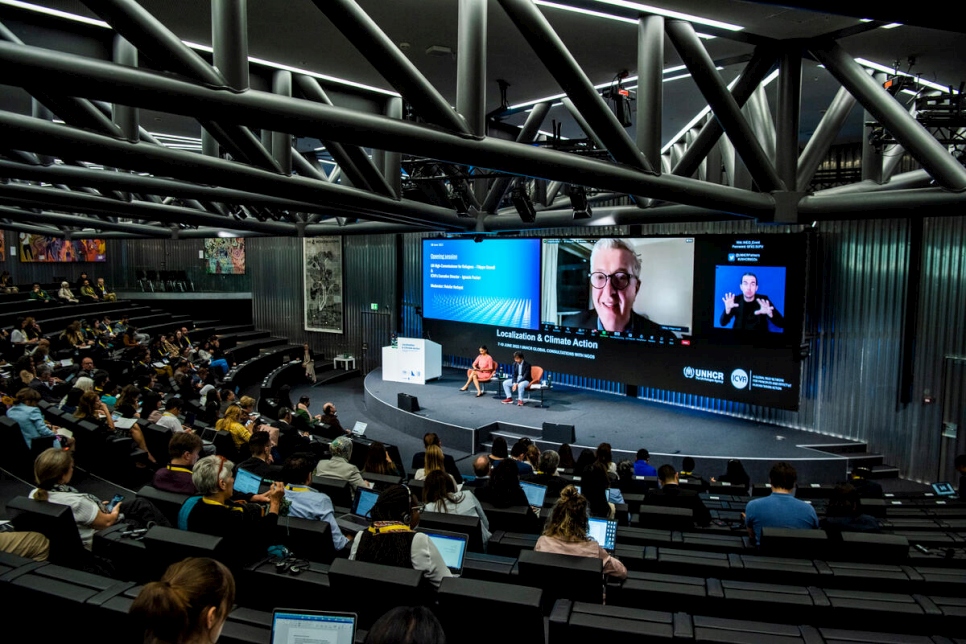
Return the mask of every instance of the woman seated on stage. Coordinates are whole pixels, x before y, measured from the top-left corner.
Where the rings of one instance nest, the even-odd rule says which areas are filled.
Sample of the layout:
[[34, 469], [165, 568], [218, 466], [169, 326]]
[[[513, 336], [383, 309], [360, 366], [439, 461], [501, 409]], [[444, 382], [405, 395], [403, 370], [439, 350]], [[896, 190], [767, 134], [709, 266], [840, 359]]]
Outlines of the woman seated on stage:
[[424, 512], [449, 513], [466, 516], [476, 516], [480, 518], [483, 543], [487, 543], [491, 535], [488, 519], [479, 501], [473, 494], [465, 493], [459, 493], [451, 477], [441, 470], [437, 470], [427, 474], [423, 491]]
[[488, 353], [488, 348], [484, 345], [479, 347], [479, 355], [473, 363], [471, 368], [467, 370], [467, 382], [459, 391], [466, 391], [472, 382], [476, 390], [476, 397], [484, 395], [479, 383], [491, 380], [498, 366], [496, 362]]
[[588, 500], [577, 492], [573, 485], [568, 485], [562, 491], [552, 510], [545, 528], [534, 549], [535, 551], [586, 557], [599, 558], [603, 564], [603, 574], [623, 580], [627, 575], [627, 569], [620, 561], [608, 554], [601, 545], [587, 536], [588, 524]]

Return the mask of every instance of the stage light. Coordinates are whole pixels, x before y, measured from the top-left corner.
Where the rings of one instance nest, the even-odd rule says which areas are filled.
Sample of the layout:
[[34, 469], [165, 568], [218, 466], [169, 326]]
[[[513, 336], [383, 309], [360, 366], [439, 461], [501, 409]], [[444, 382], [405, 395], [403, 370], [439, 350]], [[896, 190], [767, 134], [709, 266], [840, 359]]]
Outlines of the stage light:
[[522, 221], [526, 223], [535, 223], [536, 212], [532, 202], [524, 187], [518, 186], [511, 191], [511, 200]]
[[573, 220], [588, 219], [592, 218], [592, 210], [588, 202], [584, 186], [571, 186], [569, 190], [569, 195], [573, 211]]

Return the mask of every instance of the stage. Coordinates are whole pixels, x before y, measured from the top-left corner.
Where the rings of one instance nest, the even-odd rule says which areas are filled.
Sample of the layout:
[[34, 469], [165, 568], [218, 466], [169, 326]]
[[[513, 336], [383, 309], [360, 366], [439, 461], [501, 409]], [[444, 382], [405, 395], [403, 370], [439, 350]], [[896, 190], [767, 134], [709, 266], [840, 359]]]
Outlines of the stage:
[[[496, 394], [495, 383], [488, 383], [487, 395], [477, 398], [472, 386], [466, 393], [458, 391], [465, 381], [465, 370], [444, 368], [442, 378], [423, 385], [383, 381], [380, 368], [369, 373], [364, 382], [365, 402], [370, 416], [416, 439], [430, 430], [439, 434], [444, 446], [468, 453], [486, 451], [492, 435], [504, 435], [510, 444], [519, 436], [531, 436], [541, 448], [555, 448], [559, 443], [541, 440], [543, 422], [575, 426], [575, 457], [579, 448], [594, 448], [603, 441], [612, 444], [615, 461], [634, 458], [638, 448], [648, 448], [653, 466], [669, 463], [680, 469], [683, 456], [695, 457], [698, 472], [707, 477], [721, 475], [730, 459], [739, 458], [754, 481], [767, 481], [767, 471], [778, 460], [790, 461], [798, 470], [801, 482], [826, 483], [844, 480], [849, 467], [849, 457], [865, 453], [865, 444], [790, 428], [767, 425], [619, 396], [556, 385], [544, 394], [545, 407], [539, 408], [539, 392], [533, 392], [532, 400], [522, 407], [501, 403], [503, 393]], [[417, 397], [420, 411], [413, 413], [397, 408], [399, 393]]]

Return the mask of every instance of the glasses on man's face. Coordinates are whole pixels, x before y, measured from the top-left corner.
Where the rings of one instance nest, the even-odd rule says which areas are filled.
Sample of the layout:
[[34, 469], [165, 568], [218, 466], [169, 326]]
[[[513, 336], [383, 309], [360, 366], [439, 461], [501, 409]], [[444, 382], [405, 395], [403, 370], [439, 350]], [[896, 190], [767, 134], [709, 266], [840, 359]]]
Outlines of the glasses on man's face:
[[625, 289], [629, 284], [631, 279], [640, 279], [635, 276], [625, 272], [617, 272], [612, 274], [608, 274], [601, 272], [594, 272], [589, 274], [591, 284], [594, 289], [603, 289], [607, 285], [608, 279], [615, 289], [621, 291]]

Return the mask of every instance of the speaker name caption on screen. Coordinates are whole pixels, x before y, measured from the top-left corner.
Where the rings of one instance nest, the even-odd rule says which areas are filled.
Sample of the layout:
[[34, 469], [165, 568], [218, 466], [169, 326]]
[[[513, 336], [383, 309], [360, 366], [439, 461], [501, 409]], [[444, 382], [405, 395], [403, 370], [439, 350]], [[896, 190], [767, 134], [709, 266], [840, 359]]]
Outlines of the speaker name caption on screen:
[[497, 342], [499, 347], [532, 351], [540, 353], [549, 353], [557, 355], [594, 360], [596, 356], [592, 354], [569, 350], [561, 347], [572, 347], [576, 349], [580, 348], [594, 350], [598, 349], [598, 343], [590, 340], [555, 336], [542, 333], [535, 334], [516, 331], [508, 331], [499, 329], [496, 334], [498, 338], [504, 338], [537, 344], [523, 345], [501, 341]]

